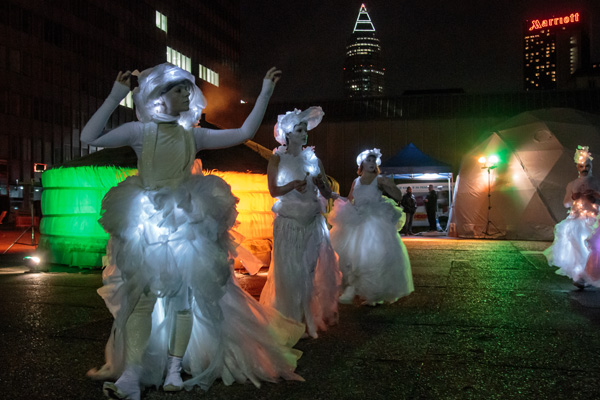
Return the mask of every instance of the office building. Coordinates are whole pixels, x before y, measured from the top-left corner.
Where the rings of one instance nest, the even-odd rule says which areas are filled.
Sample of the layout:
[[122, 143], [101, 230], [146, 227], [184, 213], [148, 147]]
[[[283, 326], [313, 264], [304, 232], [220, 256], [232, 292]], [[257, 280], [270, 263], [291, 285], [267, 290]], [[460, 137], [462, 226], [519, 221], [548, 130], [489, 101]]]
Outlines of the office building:
[[375, 29], [366, 8], [365, 4], [362, 4], [352, 33], [348, 41], [346, 48], [346, 56], [343, 74], [345, 96], [349, 98], [363, 98], [384, 96], [384, 76], [385, 70], [383, 67], [380, 42], [375, 33]]
[[572, 12], [564, 15], [528, 20], [524, 24], [524, 58], [523, 62], [524, 78], [524, 90], [552, 90], [573, 87], [573, 77], [580, 69], [587, 69], [590, 63], [590, 46], [587, 26], [583, 14], [579, 12]]
[[[66, 0], [41, 1], [3, 0], [0, 4], [0, 195], [6, 195], [10, 187], [20, 191], [18, 183], [38, 180], [43, 170], [98, 150], [80, 143], [79, 137], [82, 128], [109, 93], [119, 70], [143, 69], [168, 61], [192, 73], [208, 100], [207, 120], [220, 123], [212, 117], [220, 111], [211, 107], [211, 96], [218, 91], [220, 104], [239, 102], [240, 22], [240, 0], [214, 0], [209, 2], [125, 1], [88, 0], [84, 1]], [[129, 95], [117, 109], [108, 124], [108, 128], [136, 119], [132, 100]], [[236, 99], [222, 99], [229, 94]]]

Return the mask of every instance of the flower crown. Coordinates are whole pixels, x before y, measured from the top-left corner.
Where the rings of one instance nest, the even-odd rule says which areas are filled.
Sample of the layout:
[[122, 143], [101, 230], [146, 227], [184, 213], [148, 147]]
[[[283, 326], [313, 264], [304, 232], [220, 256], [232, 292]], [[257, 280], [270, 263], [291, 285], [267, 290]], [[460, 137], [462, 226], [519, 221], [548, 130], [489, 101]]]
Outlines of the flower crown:
[[593, 159], [593, 158], [590, 151], [588, 146], [580, 146], [578, 145], [574, 155], [574, 162], [577, 164], [585, 164], [589, 159], [590, 163]]

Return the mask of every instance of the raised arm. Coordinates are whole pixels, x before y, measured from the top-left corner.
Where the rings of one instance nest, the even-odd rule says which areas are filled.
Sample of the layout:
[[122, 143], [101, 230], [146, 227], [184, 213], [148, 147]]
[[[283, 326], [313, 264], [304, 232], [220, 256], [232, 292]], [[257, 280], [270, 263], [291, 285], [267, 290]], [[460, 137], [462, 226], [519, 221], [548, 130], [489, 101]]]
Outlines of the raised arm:
[[273, 67], [267, 73], [263, 81], [262, 89], [252, 110], [241, 127], [236, 129], [214, 130], [203, 128], [195, 128], [194, 133], [197, 150], [206, 149], [231, 147], [244, 142], [252, 138], [260, 126], [270, 98], [277, 82], [280, 78], [282, 72]]
[[402, 198], [402, 194], [400, 190], [393, 182], [391, 179], [381, 176], [377, 178], [379, 187], [399, 203], [401, 202]]
[[282, 186], [277, 186], [278, 169], [280, 161], [280, 157], [277, 155], [273, 155], [270, 159], [268, 165], [267, 175], [268, 181], [268, 186], [271, 196], [275, 198], [287, 194], [293, 190], [297, 190], [300, 192], [305, 192], [307, 183], [306, 179], [302, 180], [293, 180]]
[[118, 76], [108, 97], [98, 110], [93, 115], [82, 130], [81, 135], [81, 142], [94, 146], [105, 147], [117, 147], [124, 146], [129, 144], [129, 137], [124, 133], [129, 129], [124, 125], [103, 135], [105, 126], [108, 120], [121, 101], [129, 92], [130, 77], [131, 75], [128, 70], [126, 73], [119, 72]]

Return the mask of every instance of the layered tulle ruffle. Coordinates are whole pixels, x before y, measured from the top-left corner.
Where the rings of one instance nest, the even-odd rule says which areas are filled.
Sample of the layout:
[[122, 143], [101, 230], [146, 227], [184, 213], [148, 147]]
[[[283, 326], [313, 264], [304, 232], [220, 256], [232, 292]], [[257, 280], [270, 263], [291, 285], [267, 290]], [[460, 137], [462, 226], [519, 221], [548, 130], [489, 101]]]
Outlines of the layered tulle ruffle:
[[382, 198], [369, 202], [364, 202], [358, 207], [347, 200], [342, 198], [336, 200], [332, 211], [329, 215], [328, 221], [332, 225], [331, 236], [332, 245], [339, 256], [339, 263], [344, 275], [345, 284], [353, 286], [357, 295], [363, 298], [367, 303], [392, 302], [411, 293], [414, 289], [408, 253], [397, 231], [397, 225], [403, 213], [391, 199]]
[[188, 390], [196, 384], [207, 390], [216, 378], [227, 383], [250, 381], [259, 386], [261, 381], [275, 381], [279, 378], [301, 380], [294, 372], [300, 353], [292, 348], [304, 331], [303, 325], [284, 317], [274, 309], [261, 305], [240, 288], [233, 275], [231, 257], [235, 252], [235, 245], [228, 230], [235, 224], [237, 198], [232, 195], [229, 186], [220, 178], [213, 176], [194, 176], [176, 185], [155, 190], [144, 190], [139, 177], [130, 177], [109, 192], [103, 202], [104, 213], [100, 222], [110, 235], [108, 265], [103, 274], [104, 285], [99, 291], [116, 320], [106, 350], [106, 365], [100, 370], [91, 372], [92, 378], [105, 379], [118, 377], [124, 368], [125, 349], [124, 326], [141, 295], [150, 292], [158, 297], [152, 316], [153, 321], [150, 341], [142, 363], [142, 384], [158, 386], [162, 384], [168, 353], [168, 336], [179, 306], [173, 304], [172, 296], [189, 290], [193, 321], [192, 335], [184, 357], [184, 369], [193, 376], [184, 383]]

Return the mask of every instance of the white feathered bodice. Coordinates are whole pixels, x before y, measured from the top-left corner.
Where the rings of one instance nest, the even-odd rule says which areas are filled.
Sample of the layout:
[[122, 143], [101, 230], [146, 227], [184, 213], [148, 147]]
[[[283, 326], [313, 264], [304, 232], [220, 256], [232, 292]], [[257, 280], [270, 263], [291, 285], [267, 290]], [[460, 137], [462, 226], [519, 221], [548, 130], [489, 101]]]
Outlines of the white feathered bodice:
[[274, 154], [280, 157], [277, 179], [277, 185], [282, 186], [294, 180], [301, 180], [306, 179], [307, 183], [306, 190], [302, 193], [297, 190], [293, 190], [279, 197], [273, 208], [274, 212], [280, 215], [299, 219], [306, 217], [311, 217], [325, 211], [324, 210], [325, 199], [319, 193], [318, 189], [314, 183], [312, 178], [316, 177], [320, 174], [319, 161], [314, 152], [312, 147], [305, 148], [300, 155], [296, 156], [287, 153], [284, 145], [275, 150]]

